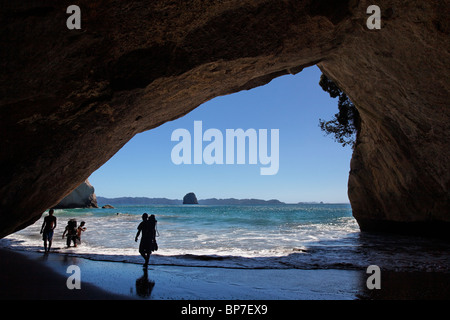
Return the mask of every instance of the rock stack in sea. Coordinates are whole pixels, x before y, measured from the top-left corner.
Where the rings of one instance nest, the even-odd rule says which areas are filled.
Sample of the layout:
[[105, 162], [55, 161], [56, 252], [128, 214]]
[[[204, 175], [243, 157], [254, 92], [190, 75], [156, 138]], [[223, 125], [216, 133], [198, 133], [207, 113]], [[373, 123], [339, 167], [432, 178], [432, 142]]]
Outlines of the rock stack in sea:
[[183, 204], [198, 204], [198, 201], [196, 195], [192, 192], [188, 193], [183, 197]]
[[85, 181], [68, 195], [59, 202], [54, 208], [68, 209], [69, 208], [98, 208], [98, 206], [94, 188], [89, 182], [87, 178]]

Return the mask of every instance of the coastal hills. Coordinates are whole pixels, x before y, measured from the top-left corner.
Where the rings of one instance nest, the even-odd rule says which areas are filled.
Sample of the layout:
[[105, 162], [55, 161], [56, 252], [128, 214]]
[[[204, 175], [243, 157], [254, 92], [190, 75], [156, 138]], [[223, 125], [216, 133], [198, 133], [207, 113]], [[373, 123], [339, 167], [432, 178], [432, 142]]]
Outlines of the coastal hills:
[[[113, 205], [153, 205], [157, 204], [166, 205], [183, 205], [183, 200], [163, 198], [134, 197], [127, 197], [109, 198], [97, 196], [97, 202], [102, 205], [106, 204]], [[275, 199], [270, 200], [252, 199], [237, 199], [233, 198], [223, 199], [211, 198], [209, 199], [198, 200], [198, 204], [203, 205], [274, 205], [285, 204], [285, 203]]]

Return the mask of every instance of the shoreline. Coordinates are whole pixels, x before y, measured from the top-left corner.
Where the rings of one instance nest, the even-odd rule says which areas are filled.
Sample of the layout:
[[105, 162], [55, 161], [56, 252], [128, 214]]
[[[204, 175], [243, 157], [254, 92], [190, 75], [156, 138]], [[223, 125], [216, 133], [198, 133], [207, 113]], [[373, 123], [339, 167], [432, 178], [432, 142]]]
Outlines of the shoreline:
[[[79, 300], [265, 300], [364, 300], [368, 299], [383, 300], [394, 300], [405, 299], [450, 300], [450, 273], [382, 271], [382, 290], [367, 290], [366, 285], [367, 275], [365, 270], [317, 269], [308, 270], [300, 269], [231, 269], [177, 266], [150, 265], [147, 271], [140, 264], [94, 260], [56, 253], [48, 254], [0, 248], [0, 299], [18, 300], [22, 299]], [[68, 290], [66, 283], [71, 274], [66, 272], [69, 265], [77, 265], [80, 269], [81, 289]]]
[[[44, 280], [59, 284], [55, 296], [47, 292], [55, 289], [53, 284], [45, 289], [44, 295], [52, 299], [70, 299], [74, 291], [78, 291], [76, 296], [82, 299], [184, 300], [353, 300], [358, 287], [358, 271], [334, 270], [260, 269], [235, 269], [183, 266], [168, 266], [150, 265], [146, 273], [140, 264], [94, 260], [61, 254], [47, 254], [35, 252], [13, 250], [1, 248], [0, 270], [6, 262], [11, 260], [7, 284], [14, 290], [5, 289], [3, 281], [1, 287], [0, 298], [7, 298], [6, 291], [19, 292], [21, 287], [25, 287], [23, 281], [13, 280], [22, 277], [12, 265], [19, 264], [35, 270], [46, 269], [45, 280], [36, 279], [44, 273], [36, 272], [32, 283], [27, 283], [26, 286], [43, 286]], [[82, 290], [67, 290], [66, 281], [70, 274], [65, 272], [70, 265], [76, 265], [80, 267]], [[28, 299], [26, 291], [20, 295], [10, 296], [9, 299]], [[93, 287], [101, 291], [91, 294]], [[11, 254], [15, 256], [13, 260], [8, 259]], [[86, 296], [82, 295], [86, 284]], [[32, 294], [31, 299], [37, 299]], [[54, 275], [55, 279], [48, 280]], [[7, 258], [3, 259], [5, 252]]]
[[40, 255], [41, 259], [38, 258], [38, 254], [30, 253], [4, 248], [0, 248], [0, 300], [106, 300], [128, 299], [126, 296], [118, 295], [112, 293], [92, 284], [88, 283], [84, 285], [83, 290], [68, 290], [66, 285], [67, 277], [66, 277], [52, 269], [48, 264], [41, 261], [43, 254]]

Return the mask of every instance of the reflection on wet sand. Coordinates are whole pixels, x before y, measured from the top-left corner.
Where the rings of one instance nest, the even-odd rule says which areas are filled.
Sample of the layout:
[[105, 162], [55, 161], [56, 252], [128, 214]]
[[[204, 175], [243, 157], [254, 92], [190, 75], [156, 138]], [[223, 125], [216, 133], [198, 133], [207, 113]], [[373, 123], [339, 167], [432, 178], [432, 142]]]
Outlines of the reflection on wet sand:
[[148, 270], [147, 268], [143, 268], [143, 272], [144, 272], [143, 276], [137, 279], [136, 282], [136, 291], [137, 295], [143, 298], [149, 298], [155, 285], [155, 282], [148, 279]]

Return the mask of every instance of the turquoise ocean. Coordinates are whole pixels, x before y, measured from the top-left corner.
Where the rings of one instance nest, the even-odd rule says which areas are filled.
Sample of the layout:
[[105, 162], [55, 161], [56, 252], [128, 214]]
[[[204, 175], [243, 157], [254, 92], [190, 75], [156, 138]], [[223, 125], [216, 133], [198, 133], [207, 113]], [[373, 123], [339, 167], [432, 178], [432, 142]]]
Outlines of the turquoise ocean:
[[[149, 264], [160, 265], [193, 266], [247, 269], [336, 269], [365, 270], [370, 265], [374, 264], [385, 270], [402, 271], [431, 271], [450, 272], [450, 245], [437, 240], [412, 237], [361, 233], [348, 204], [288, 204], [284, 205], [217, 205], [171, 205], [117, 206], [113, 209], [66, 209], [54, 210], [57, 221], [51, 254], [63, 254], [104, 261], [116, 261], [139, 264], [144, 262], [138, 251], [138, 244], [134, 240], [143, 213], [154, 214], [157, 220], [159, 250], [153, 253]], [[35, 224], [0, 240], [0, 246], [26, 251], [43, 252], [43, 242], [39, 232], [46, 213]], [[84, 220], [87, 230], [82, 234], [80, 246], [67, 248], [62, 235], [68, 220], [74, 218], [79, 223]]]

